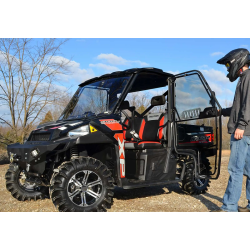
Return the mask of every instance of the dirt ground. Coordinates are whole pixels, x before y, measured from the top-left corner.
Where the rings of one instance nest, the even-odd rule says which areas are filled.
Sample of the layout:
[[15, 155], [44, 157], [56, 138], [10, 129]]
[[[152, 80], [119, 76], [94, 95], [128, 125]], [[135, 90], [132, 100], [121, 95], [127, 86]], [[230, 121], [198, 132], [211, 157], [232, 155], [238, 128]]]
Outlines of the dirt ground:
[[[211, 181], [207, 194], [191, 196], [184, 193], [182, 191], [178, 184], [171, 184], [162, 186], [136, 189], [132, 190], [124, 190], [120, 188], [115, 188], [114, 202], [112, 208], [107, 211], [110, 212], [188, 212], [205, 212], [217, 209], [222, 205], [222, 199], [227, 185], [228, 177], [227, 167], [229, 156], [229, 151], [223, 151], [221, 175], [218, 180]], [[30, 201], [20, 202], [13, 198], [10, 193], [6, 189], [4, 175], [9, 165], [0, 165], [0, 211], [31, 212], [57, 212], [50, 199], [35, 201]], [[247, 205], [245, 190], [245, 184], [246, 180], [244, 176], [243, 189], [242, 194], [239, 202], [239, 206], [243, 207]]]

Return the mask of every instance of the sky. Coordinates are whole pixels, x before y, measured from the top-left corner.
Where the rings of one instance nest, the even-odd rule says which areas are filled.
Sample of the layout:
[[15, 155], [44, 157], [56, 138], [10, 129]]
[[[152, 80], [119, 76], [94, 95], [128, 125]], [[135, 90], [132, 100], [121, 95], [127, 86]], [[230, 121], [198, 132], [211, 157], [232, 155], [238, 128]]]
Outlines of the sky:
[[[214, 38], [205, 39], [199, 38], [158, 38], [160, 39], [152, 38], [102, 38], [98, 39], [94, 38], [78, 38], [74, 39], [70, 39], [61, 47], [59, 60], [71, 60], [69, 71], [69, 75], [60, 77], [59, 81], [55, 83], [62, 90], [68, 88], [72, 96], [77, 89], [79, 84], [88, 79], [108, 73], [131, 68], [152, 67], [162, 69], [163, 71], [175, 74], [196, 69], [202, 72], [211, 88], [215, 93], [222, 107], [228, 107], [232, 103], [237, 81], [231, 83], [226, 76], [227, 72], [225, 66], [217, 64], [216, 61], [222, 57], [230, 51], [237, 48], [245, 48], [250, 49], [250, 38], [242, 39], [235, 38], [231, 39], [223, 38], [224, 39]], [[8, 107], [1, 107], [0, 115], [8, 115]]]
[[215, 91], [222, 107], [231, 102], [233, 99], [237, 81], [231, 83], [226, 76], [227, 72], [224, 66], [217, 64], [216, 61], [222, 57], [230, 51], [237, 48], [250, 48], [250, 39], [225, 39], [219, 39], [215, 38], [207, 39], [201, 39], [197, 38], [191, 39], [178, 38], [180, 39], [168, 38], [157, 39], [151, 38], [150, 39], [142, 38], [138, 39], [134, 38], [117, 39], [113, 38], [109, 39], [100, 39], [79, 38], [75, 39], [70, 39], [61, 49], [62, 56], [73, 61], [70, 69], [71, 75], [59, 83], [66, 87], [73, 86], [70, 91], [74, 92], [77, 88], [78, 84], [90, 78], [115, 71], [119, 70], [123, 70], [131, 68], [152, 67], [159, 68], [166, 72], [174, 73], [175, 74], [195, 69], [201, 71], [204, 75], [211, 88]]

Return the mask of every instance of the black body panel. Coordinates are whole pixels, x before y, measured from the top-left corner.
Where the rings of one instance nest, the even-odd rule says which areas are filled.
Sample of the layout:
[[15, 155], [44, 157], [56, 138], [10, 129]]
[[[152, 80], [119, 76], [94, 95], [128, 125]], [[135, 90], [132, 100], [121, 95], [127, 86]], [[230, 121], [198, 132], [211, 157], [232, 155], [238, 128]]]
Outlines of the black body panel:
[[193, 147], [198, 147], [196, 146], [203, 147], [207, 147], [212, 145], [213, 137], [213, 129], [212, 127], [204, 126], [193, 125], [183, 124], [178, 124], [177, 127], [177, 134], [178, 146]]

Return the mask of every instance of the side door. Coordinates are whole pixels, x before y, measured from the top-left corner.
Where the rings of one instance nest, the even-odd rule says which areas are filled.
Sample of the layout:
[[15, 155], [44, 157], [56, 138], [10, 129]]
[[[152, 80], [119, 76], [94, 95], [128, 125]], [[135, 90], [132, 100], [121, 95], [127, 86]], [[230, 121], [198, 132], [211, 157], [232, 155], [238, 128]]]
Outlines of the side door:
[[174, 105], [175, 109], [174, 116], [176, 126], [178, 130], [178, 134], [176, 140], [176, 148], [184, 147], [197, 148], [199, 152], [203, 152], [209, 160], [211, 165], [211, 170], [210, 179], [218, 179], [220, 172], [221, 159], [222, 139], [222, 124], [220, 112], [217, 111], [222, 109], [215, 95], [215, 92], [213, 92], [200, 71], [194, 70], [175, 75], [174, 92]]

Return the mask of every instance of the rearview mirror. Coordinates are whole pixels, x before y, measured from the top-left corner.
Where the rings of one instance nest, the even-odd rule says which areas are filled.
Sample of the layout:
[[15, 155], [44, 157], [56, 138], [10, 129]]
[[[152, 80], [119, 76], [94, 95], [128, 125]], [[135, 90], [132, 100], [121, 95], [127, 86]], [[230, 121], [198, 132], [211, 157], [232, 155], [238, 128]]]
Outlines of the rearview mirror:
[[151, 105], [154, 106], [164, 105], [166, 102], [165, 96], [163, 95], [159, 96], [156, 96], [151, 99]]

